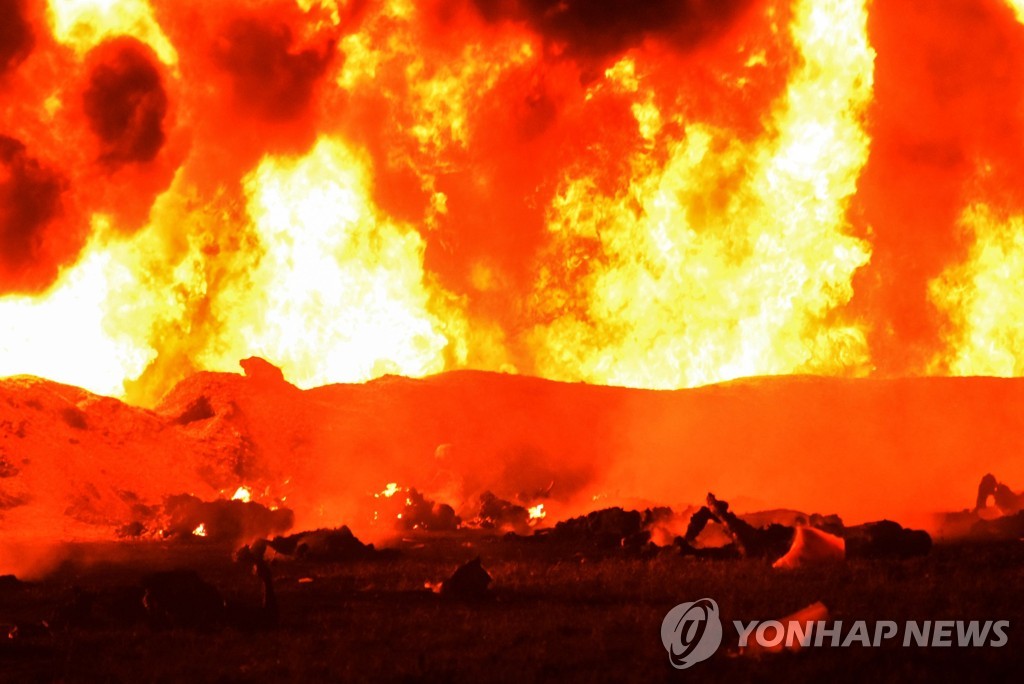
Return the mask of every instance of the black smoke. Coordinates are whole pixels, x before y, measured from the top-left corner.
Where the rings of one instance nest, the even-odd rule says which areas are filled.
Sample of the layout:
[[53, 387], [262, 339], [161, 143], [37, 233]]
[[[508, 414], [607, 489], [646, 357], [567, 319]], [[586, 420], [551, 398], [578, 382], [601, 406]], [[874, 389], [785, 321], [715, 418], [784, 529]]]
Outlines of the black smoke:
[[57, 172], [44, 168], [39, 161], [29, 156], [24, 145], [16, 139], [0, 135], [0, 280], [3, 284], [2, 289], [32, 289], [40, 285], [38, 281], [48, 279], [52, 275], [38, 273], [38, 256], [46, 250], [48, 228], [60, 212], [62, 195], [65, 188], [64, 180]]
[[215, 48], [215, 60], [231, 77], [235, 97], [248, 113], [266, 120], [277, 121], [294, 119], [305, 111], [312, 97], [314, 86], [327, 67], [331, 50], [323, 54], [313, 48], [291, 53], [293, 39], [291, 31], [286, 24], [270, 24], [253, 18], [239, 18], [229, 23], [221, 34]]
[[599, 58], [617, 54], [637, 45], [647, 38], [656, 38], [681, 48], [686, 48], [719, 34], [750, 4], [752, 0], [642, 0], [638, 2], [619, 0], [472, 0], [480, 12], [490, 22], [506, 20], [525, 22], [546, 39], [572, 56]]
[[168, 99], [159, 71], [153, 61], [147, 48], [133, 39], [121, 38], [98, 48], [99, 58], [89, 76], [89, 83], [84, 93], [84, 108], [92, 131], [99, 137], [102, 146], [101, 160], [115, 166], [131, 163], [147, 162], [154, 159], [165, 143], [164, 121], [168, 107]]
[[0, 0], [0, 76], [16, 67], [31, 51], [34, 45], [34, 38], [31, 26], [24, 13], [22, 0]]

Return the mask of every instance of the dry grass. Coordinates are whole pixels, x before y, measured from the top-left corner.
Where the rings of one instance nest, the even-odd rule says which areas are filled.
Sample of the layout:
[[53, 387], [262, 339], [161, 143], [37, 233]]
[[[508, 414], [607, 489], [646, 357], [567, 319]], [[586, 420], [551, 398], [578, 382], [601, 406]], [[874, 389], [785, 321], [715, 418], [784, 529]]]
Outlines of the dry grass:
[[[713, 681], [840, 679], [862, 681], [872, 678], [907, 681], [958, 678], [979, 681], [1013, 680], [1024, 660], [1020, 627], [1024, 618], [1024, 543], [970, 547], [939, 546], [929, 558], [900, 561], [853, 562], [840, 568], [780, 573], [757, 561], [703, 562], [678, 557], [668, 550], [648, 559], [615, 556], [582, 558], [567, 550], [482, 537], [435, 539], [392, 560], [346, 564], [275, 563], [276, 584], [282, 609], [282, 627], [274, 632], [247, 634], [231, 628], [155, 632], [143, 624], [119, 624], [97, 609], [94, 623], [45, 636], [9, 641], [0, 647], [0, 681], [234, 682], [239, 681], [681, 681], [694, 676]], [[662, 617], [674, 604], [708, 595], [719, 601], [724, 620], [778, 618], [819, 599], [825, 603], [837, 619], [1011, 619], [1008, 646], [1000, 649], [931, 649], [877, 648], [821, 649], [754, 659], [731, 655], [725, 645], [734, 640], [731, 623], [726, 625], [726, 642], [714, 658], [685, 673], [672, 670], [658, 637]], [[254, 580], [229, 562], [223, 548], [136, 544], [78, 547], [70, 560], [48, 580], [26, 589], [0, 594], [0, 622], [9, 623], [43, 618], [75, 584], [105, 595], [118, 586], [135, 584], [143, 573], [159, 568], [193, 567], [235, 600], [258, 601]], [[494, 599], [481, 603], [448, 602], [424, 589], [424, 582], [442, 580], [457, 564], [480, 553], [495, 580]], [[112, 550], [119, 557], [99, 562]]]

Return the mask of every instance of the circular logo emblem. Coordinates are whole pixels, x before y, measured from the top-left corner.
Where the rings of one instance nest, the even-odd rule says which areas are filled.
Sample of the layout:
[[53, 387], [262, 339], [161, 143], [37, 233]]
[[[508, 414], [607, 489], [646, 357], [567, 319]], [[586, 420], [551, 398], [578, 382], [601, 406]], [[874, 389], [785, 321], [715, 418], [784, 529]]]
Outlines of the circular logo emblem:
[[670, 610], [664, 618], [661, 629], [662, 642], [669, 654], [671, 664], [678, 669], [685, 669], [709, 658], [716, 652], [722, 641], [722, 628], [717, 604], [713, 599], [704, 598], [697, 601], [679, 604]]

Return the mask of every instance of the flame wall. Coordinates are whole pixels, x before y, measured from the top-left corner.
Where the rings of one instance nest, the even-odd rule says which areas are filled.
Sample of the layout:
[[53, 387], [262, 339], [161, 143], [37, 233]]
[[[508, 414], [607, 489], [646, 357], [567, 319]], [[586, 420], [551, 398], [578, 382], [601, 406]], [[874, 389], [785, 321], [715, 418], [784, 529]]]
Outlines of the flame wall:
[[919, 4], [764, 0], [613, 2], [534, 0], [234, 0], [217, 4], [136, 0], [0, 0], [0, 374], [32, 373], [148, 404], [194, 369], [234, 370], [239, 357], [264, 355], [301, 386], [473, 367], [636, 387], [686, 387], [755, 374], [1021, 374], [1017, 281], [1024, 258], [1020, 194], [1022, 15], [1018, 7], [992, 0]]

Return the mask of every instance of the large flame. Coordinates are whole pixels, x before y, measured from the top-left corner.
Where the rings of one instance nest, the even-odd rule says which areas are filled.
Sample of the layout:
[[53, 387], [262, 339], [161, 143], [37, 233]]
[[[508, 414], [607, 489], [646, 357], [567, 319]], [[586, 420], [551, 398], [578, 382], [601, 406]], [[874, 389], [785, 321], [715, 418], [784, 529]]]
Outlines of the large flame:
[[959, 375], [982, 375], [1008, 377], [1024, 375], [1024, 321], [1019, 313], [1024, 309], [1024, 295], [1019, 286], [1024, 269], [1024, 215], [1001, 216], [989, 206], [980, 203], [966, 208], [961, 222], [974, 241], [966, 261], [951, 268], [933, 282], [931, 292], [937, 306], [947, 313], [952, 324], [948, 352], [935, 360], [941, 369]]
[[549, 228], [576, 259], [592, 263], [551, 279], [559, 282], [557, 302], [568, 301], [570, 311], [537, 332], [546, 353], [542, 369], [546, 375], [643, 387], [671, 388], [704, 384], [749, 375], [810, 371], [831, 373], [862, 370], [869, 359], [864, 333], [855, 326], [828, 320], [834, 309], [850, 300], [852, 274], [869, 259], [869, 245], [847, 234], [845, 210], [869, 148], [861, 120], [871, 95], [873, 53], [865, 35], [866, 12], [862, 2], [833, 3], [827, 12], [819, 3], [798, 3], [791, 31], [802, 58], [762, 135], [747, 142], [712, 124], [681, 120], [679, 134], [656, 135], [660, 114], [630, 59], [609, 70], [605, 76], [636, 95], [633, 111], [642, 137], [655, 139], [630, 159], [631, 181], [610, 195], [599, 191], [593, 174], [570, 178], [554, 201]]
[[266, 158], [244, 181], [261, 252], [252, 270], [216, 294], [212, 307], [215, 316], [231, 323], [212, 352], [200, 358], [207, 367], [228, 369], [250, 352], [275, 360], [293, 382], [305, 387], [336, 381], [362, 381], [388, 373], [418, 376], [442, 371], [446, 367], [445, 349], [461, 327], [457, 310], [442, 320], [429, 311], [430, 297], [422, 266], [423, 241], [413, 228], [383, 218], [370, 202], [366, 165], [336, 140], [320, 140], [309, 155], [297, 160]]
[[108, 38], [119, 35], [132, 36], [150, 45], [165, 64], [172, 64], [177, 61], [177, 53], [155, 19], [151, 5], [145, 0], [49, 0], [49, 9], [54, 37], [59, 41], [69, 45], [81, 56]]
[[[1015, 157], [998, 149], [1024, 136], [1015, 113], [1016, 89], [993, 110], [1024, 57], [1021, 4], [989, 2], [971, 16], [977, 27], [1001, 38], [985, 48], [932, 45], [958, 15], [953, 8], [902, 8], [853, 0], [656, 3], [644, 14], [607, 3], [262, 0], [198, 9], [156, 0], [19, 0], [9, 4], [0, 56], [0, 90], [11, 105], [0, 112], [0, 317], [0, 374], [32, 373], [147, 404], [195, 369], [235, 370], [238, 358], [263, 355], [300, 386], [472, 367], [638, 387], [675, 388], [758, 374], [982, 373], [1021, 375], [1013, 317], [1021, 225]], [[910, 15], [923, 29], [905, 46], [898, 30]], [[983, 117], [997, 118], [993, 139], [977, 123]]]

